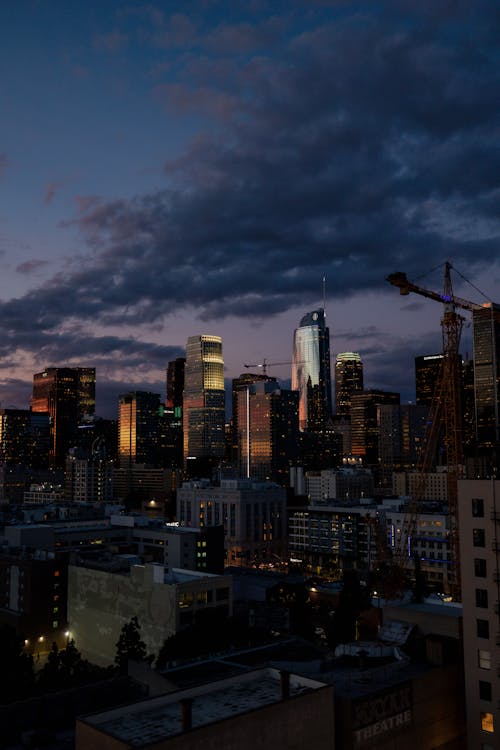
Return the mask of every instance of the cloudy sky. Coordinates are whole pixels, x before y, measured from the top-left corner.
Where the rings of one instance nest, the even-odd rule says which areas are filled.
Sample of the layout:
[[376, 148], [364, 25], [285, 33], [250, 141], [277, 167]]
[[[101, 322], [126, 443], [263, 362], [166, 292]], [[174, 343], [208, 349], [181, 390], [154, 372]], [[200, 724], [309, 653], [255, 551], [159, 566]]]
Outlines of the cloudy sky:
[[[442, 265], [447, 258], [477, 289], [454, 277], [456, 292], [471, 300], [498, 299], [500, 209], [500, 7], [497, 0], [392, 0], [363, 3], [344, 0], [166, 0], [162, 2], [18, 0], [0, 7], [0, 400], [3, 406], [28, 406], [33, 373], [47, 366], [94, 365], [98, 368], [98, 413], [113, 416], [118, 393], [130, 386], [164, 391], [165, 362], [183, 353], [188, 334], [222, 334], [227, 378], [240, 374], [245, 363], [290, 361], [293, 330], [305, 312], [321, 304], [323, 275], [333, 353], [358, 350], [365, 364], [365, 385], [399, 390], [410, 400], [414, 390], [413, 357], [440, 351], [440, 306], [417, 296], [400, 297], [384, 278], [397, 269], [431, 289], [442, 288]], [[465, 329], [462, 351], [470, 351], [470, 329]], [[272, 372], [289, 379], [288, 364]]]

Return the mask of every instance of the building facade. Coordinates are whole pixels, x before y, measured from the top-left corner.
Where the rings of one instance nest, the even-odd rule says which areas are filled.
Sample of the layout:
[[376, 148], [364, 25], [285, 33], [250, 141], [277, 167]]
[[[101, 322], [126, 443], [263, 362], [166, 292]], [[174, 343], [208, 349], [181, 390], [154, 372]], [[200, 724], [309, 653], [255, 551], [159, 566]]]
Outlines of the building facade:
[[51, 465], [59, 468], [64, 467], [67, 451], [75, 443], [77, 428], [82, 410], [90, 407], [82, 401], [83, 393], [88, 393], [90, 387], [88, 383], [84, 386], [80, 371], [87, 373], [90, 368], [50, 368], [34, 375], [32, 403], [32, 411], [36, 413], [48, 413], [50, 417], [50, 441], [49, 460]]
[[363, 365], [359, 353], [349, 352], [337, 354], [335, 365], [335, 414], [341, 416], [346, 416], [350, 415], [352, 393], [363, 390]]
[[260, 381], [239, 386], [237, 393], [236, 408], [238, 431], [237, 443], [239, 475], [243, 477], [272, 481], [281, 485], [288, 484], [290, 464], [298, 453], [298, 417], [299, 393], [292, 391], [282, 390], [275, 381]]
[[500, 667], [500, 600], [499, 593], [500, 571], [500, 480], [460, 480], [458, 484], [459, 538], [461, 569], [463, 616], [464, 660], [468, 747], [484, 750], [500, 750], [500, 682], [498, 678]]
[[479, 310], [473, 310], [472, 316], [473, 330], [474, 386], [475, 396], [477, 441], [484, 446], [492, 446], [500, 441], [499, 410], [500, 382], [500, 306], [490, 303]]
[[287, 522], [286, 493], [284, 489], [275, 484], [244, 479], [225, 479], [217, 486], [213, 486], [207, 481], [186, 481], [177, 491], [177, 519], [181, 525], [197, 528], [222, 524], [224, 529], [226, 564], [238, 563], [245, 564], [255, 561], [272, 560], [277, 557], [281, 558], [286, 555], [287, 539]]
[[121, 469], [137, 464], [158, 464], [160, 448], [159, 441], [159, 430], [160, 394], [141, 391], [134, 391], [119, 396], [118, 428], [119, 438], [119, 461]]
[[292, 368], [292, 390], [299, 391], [299, 428], [303, 431], [311, 431], [320, 430], [324, 428], [332, 413], [331, 375], [330, 370], [330, 338], [329, 329], [326, 325], [325, 311], [321, 308], [304, 315], [294, 333]]
[[222, 352], [222, 340], [219, 336], [202, 335], [189, 337], [186, 349], [186, 356], [183, 409], [184, 460], [206, 458], [221, 458], [224, 454], [225, 412], [224, 367]]

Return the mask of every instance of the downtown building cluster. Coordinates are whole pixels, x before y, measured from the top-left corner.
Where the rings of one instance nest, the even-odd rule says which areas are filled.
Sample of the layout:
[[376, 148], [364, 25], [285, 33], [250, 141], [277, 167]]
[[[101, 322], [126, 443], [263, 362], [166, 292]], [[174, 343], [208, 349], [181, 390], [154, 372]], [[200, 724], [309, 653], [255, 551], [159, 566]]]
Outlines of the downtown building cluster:
[[[0, 616], [26, 637], [27, 648], [37, 655], [53, 640], [63, 645], [71, 633], [91, 662], [111, 664], [118, 631], [133, 610], [140, 619], [148, 648], [157, 653], [164, 640], [192, 624], [207, 611], [230, 617], [244, 587], [234, 568], [264, 575], [293, 566], [304, 573], [339, 578], [347, 571], [355, 571], [367, 582], [380, 561], [381, 549], [396, 550], [403, 540], [410, 498], [414, 493], [434, 395], [439, 382], [442, 354], [425, 354], [415, 360], [416, 403], [402, 403], [398, 393], [368, 387], [360, 352], [339, 352], [331, 368], [330, 337], [323, 308], [304, 314], [292, 338], [291, 387], [285, 389], [271, 373], [273, 362], [251, 367], [231, 382], [231, 420], [227, 420], [222, 339], [214, 334], [189, 337], [185, 356], [168, 363], [165, 401], [158, 392], [133, 391], [119, 395], [117, 421], [95, 417], [95, 368], [50, 368], [34, 376], [31, 409], [0, 409], [1, 495], [4, 524], [1, 558]], [[412, 609], [395, 616], [426, 632], [448, 638], [464, 647], [469, 747], [498, 747], [500, 693], [496, 673], [500, 666], [498, 581], [500, 576], [496, 474], [499, 453], [500, 311], [493, 304], [473, 313], [473, 358], [462, 363], [460, 387], [466, 479], [459, 483], [460, 537], [463, 602], [463, 643], [458, 628], [434, 624], [431, 608], [420, 617]], [[417, 557], [430, 589], [445, 591], [450, 557], [446, 446], [437, 440], [412, 542], [410, 568]], [[408, 698], [402, 710], [345, 731], [353, 747], [362, 747], [377, 734], [386, 739], [418, 723], [416, 704]], [[110, 609], [111, 593], [122, 591]], [[411, 694], [422, 690], [420, 683], [412, 683]], [[375, 679], [372, 692], [383, 690]]]

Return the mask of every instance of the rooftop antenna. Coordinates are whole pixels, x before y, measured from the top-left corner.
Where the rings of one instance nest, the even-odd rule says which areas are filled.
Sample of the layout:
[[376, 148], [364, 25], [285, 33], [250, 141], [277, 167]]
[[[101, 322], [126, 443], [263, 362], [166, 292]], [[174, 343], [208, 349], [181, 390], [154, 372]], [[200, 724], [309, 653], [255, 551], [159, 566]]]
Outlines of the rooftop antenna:
[[323, 275], [322, 282], [322, 286], [323, 306], [323, 310], [324, 316], [326, 319], [326, 277], [327, 276]]

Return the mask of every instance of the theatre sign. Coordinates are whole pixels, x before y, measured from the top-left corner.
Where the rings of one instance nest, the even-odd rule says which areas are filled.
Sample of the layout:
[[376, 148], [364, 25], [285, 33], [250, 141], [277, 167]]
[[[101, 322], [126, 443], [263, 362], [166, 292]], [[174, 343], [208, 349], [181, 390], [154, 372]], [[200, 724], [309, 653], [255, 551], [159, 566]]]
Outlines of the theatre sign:
[[388, 689], [357, 701], [353, 706], [352, 722], [353, 734], [353, 746], [356, 750], [372, 743], [375, 738], [382, 739], [383, 736], [402, 729], [408, 728], [412, 722], [412, 700], [411, 683], [407, 682], [395, 688]]

